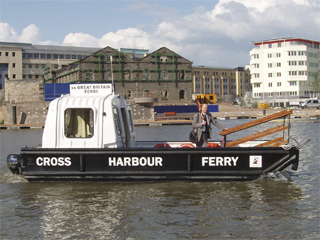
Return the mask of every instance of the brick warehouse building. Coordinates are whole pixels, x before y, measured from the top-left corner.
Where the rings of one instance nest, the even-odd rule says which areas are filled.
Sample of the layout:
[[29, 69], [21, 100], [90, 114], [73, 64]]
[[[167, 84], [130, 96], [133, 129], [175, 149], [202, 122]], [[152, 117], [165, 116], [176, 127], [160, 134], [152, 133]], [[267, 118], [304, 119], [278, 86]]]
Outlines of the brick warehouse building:
[[165, 47], [163, 47], [149, 54], [138, 54], [119, 51], [110, 47], [106, 47], [83, 59], [81, 59], [59, 70], [50, 78], [46, 82], [64, 83], [83, 82], [107, 82], [111, 83], [113, 78], [115, 85], [116, 93], [121, 95], [130, 100], [134, 100], [135, 103], [146, 104], [154, 102], [183, 104], [192, 102], [192, 62], [184, 58], [178, 54]]

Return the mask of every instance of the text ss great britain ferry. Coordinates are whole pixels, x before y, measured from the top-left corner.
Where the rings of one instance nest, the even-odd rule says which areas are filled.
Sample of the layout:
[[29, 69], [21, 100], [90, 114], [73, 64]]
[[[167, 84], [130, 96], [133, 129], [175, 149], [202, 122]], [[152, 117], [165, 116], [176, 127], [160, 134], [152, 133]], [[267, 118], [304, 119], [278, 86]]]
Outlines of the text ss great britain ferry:
[[[119, 95], [113, 94], [113, 84], [71, 84], [69, 94], [53, 100], [50, 104], [43, 134], [41, 147], [32, 148], [28, 147], [22, 148], [20, 154], [10, 154], [7, 158], [7, 165], [13, 173], [22, 174], [28, 181], [37, 180], [132, 180], [245, 180], [255, 179], [267, 174], [280, 171], [291, 165], [293, 170], [297, 170], [299, 159], [299, 147], [289, 145], [289, 130], [290, 122], [286, 121], [275, 127], [234, 141], [224, 141], [221, 147], [219, 142], [210, 142], [207, 148], [197, 148], [191, 142], [181, 141], [168, 142], [162, 141], [135, 141], [135, 132], [131, 109], [128, 102]], [[220, 132], [225, 140], [228, 134], [278, 118], [289, 118], [291, 111], [283, 111], [278, 113]], [[258, 141], [257, 139], [283, 130], [283, 136], [269, 141]]]

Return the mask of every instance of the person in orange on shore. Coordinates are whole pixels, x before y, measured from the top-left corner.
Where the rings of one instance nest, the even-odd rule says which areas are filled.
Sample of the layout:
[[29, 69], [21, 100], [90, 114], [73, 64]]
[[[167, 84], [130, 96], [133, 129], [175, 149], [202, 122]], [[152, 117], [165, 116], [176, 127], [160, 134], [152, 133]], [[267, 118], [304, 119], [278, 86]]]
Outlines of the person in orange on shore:
[[193, 122], [192, 125], [195, 130], [196, 130], [197, 134], [197, 144], [196, 142], [197, 147], [207, 147], [208, 145], [208, 139], [211, 139], [212, 134], [211, 123], [221, 130], [226, 131], [224, 130], [228, 130], [228, 128], [225, 128], [215, 120], [213, 116], [208, 111], [208, 106], [207, 104], [203, 104], [201, 108], [203, 112], [196, 113], [193, 118]]

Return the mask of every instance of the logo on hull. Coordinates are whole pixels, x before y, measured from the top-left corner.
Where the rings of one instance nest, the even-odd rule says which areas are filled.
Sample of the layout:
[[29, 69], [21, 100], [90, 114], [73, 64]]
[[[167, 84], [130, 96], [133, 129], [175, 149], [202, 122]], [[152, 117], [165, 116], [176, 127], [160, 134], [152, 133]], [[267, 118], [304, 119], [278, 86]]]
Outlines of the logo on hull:
[[262, 156], [250, 156], [250, 160], [249, 158], [250, 164], [250, 168], [262, 168]]

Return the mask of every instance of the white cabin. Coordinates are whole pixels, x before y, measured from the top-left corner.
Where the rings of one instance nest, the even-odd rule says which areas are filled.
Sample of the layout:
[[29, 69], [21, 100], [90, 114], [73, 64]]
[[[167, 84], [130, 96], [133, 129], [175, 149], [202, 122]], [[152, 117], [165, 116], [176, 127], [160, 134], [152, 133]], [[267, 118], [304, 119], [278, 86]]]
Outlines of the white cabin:
[[135, 133], [131, 108], [126, 100], [119, 95], [114, 95], [112, 84], [70, 84], [70, 94], [62, 96], [54, 100], [50, 103], [44, 129], [42, 141], [42, 148], [123, 148], [135, 147]]

